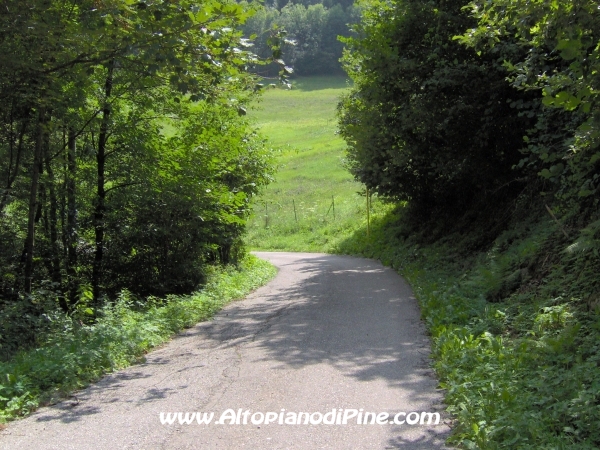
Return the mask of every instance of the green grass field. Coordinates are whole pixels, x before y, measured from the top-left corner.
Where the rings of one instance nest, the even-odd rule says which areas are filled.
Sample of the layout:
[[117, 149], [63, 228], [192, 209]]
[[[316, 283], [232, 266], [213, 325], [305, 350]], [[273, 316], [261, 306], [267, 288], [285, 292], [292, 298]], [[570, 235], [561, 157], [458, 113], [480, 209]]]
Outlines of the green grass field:
[[[263, 134], [278, 152], [278, 169], [275, 182], [268, 186], [259, 197], [254, 199], [254, 213], [249, 223], [246, 242], [252, 249], [302, 251], [333, 251], [336, 244], [366, 223], [366, 198], [358, 193], [364, 191], [364, 187], [355, 181], [344, 167], [345, 142], [336, 134], [337, 128], [335, 113], [339, 97], [349, 87], [345, 77], [311, 77], [294, 80], [292, 90], [270, 89], [265, 92], [259, 104], [249, 113]], [[374, 198], [373, 209], [377, 211], [381, 209], [381, 205]]]

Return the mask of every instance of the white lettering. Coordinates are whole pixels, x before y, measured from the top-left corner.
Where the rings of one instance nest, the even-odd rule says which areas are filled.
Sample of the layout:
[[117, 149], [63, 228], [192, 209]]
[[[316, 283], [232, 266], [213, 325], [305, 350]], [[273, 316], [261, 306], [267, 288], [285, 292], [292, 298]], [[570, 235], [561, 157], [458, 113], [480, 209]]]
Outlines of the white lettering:
[[348, 420], [358, 415], [358, 410], [354, 409], [345, 409], [344, 412], [342, 420], [342, 424], [345, 425], [347, 424]]
[[434, 413], [423, 412], [422, 411], [421, 416], [420, 424], [423, 425], [425, 421], [425, 417], [427, 417], [427, 425], [430, 425], [432, 421], [432, 418], [435, 417], [435, 421], [434, 425], [438, 425], [440, 421], [440, 414], [436, 412]]
[[275, 412], [267, 412], [265, 416], [265, 422], [264, 420], [265, 425], [276, 421], [278, 417], [278, 414]]
[[228, 409], [222, 413], [219, 419], [219, 423], [221, 424], [225, 424], [225, 421], [229, 419], [229, 424], [231, 425], [235, 424], [236, 418], [236, 414], [234, 410], [232, 409]]
[[387, 424], [388, 423], [389, 413], [385, 412], [384, 412], [377, 414], [376, 423], [379, 425]]
[[[419, 413], [415, 412], [412, 412], [408, 414], [406, 418], [406, 423], [410, 425], [414, 425], [418, 423], [420, 418], [420, 417]], [[415, 418], [410, 418], [413, 417]]]
[[400, 421], [399, 418], [402, 414], [403, 417], [406, 417], [406, 413], [404, 412], [400, 412], [395, 415], [393, 420], [396, 425], [400, 425], [405, 423], [405, 420]]
[[[252, 424], [257, 425], [259, 425], [263, 423], [264, 419], [264, 414], [259, 412], [255, 412], [257, 413], [252, 414], [251, 419]], [[261, 418], [256, 417], [257, 415]]]

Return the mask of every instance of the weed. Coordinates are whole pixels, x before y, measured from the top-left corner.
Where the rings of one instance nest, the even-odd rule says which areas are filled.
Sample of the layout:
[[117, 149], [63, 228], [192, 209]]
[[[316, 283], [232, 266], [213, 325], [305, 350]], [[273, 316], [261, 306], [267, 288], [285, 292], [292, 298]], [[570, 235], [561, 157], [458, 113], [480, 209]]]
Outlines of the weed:
[[[422, 315], [433, 340], [433, 364], [446, 392], [446, 404], [457, 419], [450, 442], [469, 448], [494, 449], [588, 449], [600, 447], [600, 305], [598, 242], [600, 220], [585, 226], [573, 242], [566, 242], [560, 229], [544, 209], [539, 215], [526, 197], [517, 202], [511, 223], [503, 222], [504, 232], [497, 224], [464, 222], [463, 232], [448, 232], [448, 224], [433, 220], [428, 223], [414, 223], [404, 206], [376, 201], [369, 237], [366, 233], [365, 199], [355, 193], [362, 189], [350, 180], [339, 161], [343, 156], [343, 143], [333, 137], [334, 125], [325, 120], [333, 115], [335, 99], [344, 84], [320, 79], [314, 82], [320, 87], [305, 91], [274, 91], [265, 96], [266, 108], [255, 115], [264, 132], [281, 148], [279, 177], [255, 204], [255, 215], [247, 242], [256, 248], [303, 251], [320, 251], [358, 255], [377, 259], [396, 269], [408, 279], [420, 303]], [[336, 219], [326, 215], [332, 194], [336, 199]], [[328, 130], [315, 139], [317, 129]]]
[[[492, 449], [508, 448], [535, 449], [558, 448], [591, 449], [600, 446], [600, 407], [600, 313], [589, 311], [588, 303], [581, 301], [582, 296], [597, 290], [597, 279], [588, 268], [598, 266], [592, 251], [579, 253], [579, 258], [571, 261], [564, 258], [564, 243], [556, 239], [554, 225], [543, 216], [527, 226], [516, 224], [514, 228], [499, 235], [488, 247], [488, 251], [472, 252], [457, 259], [447, 256], [460, 254], [463, 241], [477, 238], [456, 233], [441, 240], [424, 244], [417, 230], [398, 232], [403, 226], [409, 228], [400, 208], [376, 220], [374, 227], [374, 242], [364, 242], [362, 229], [338, 245], [337, 251], [376, 258], [398, 269], [409, 281], [421, 305], [422, 316], [432, 336], [434, 365], [446, 394], [447, 409], [458, 418], [450, 442], [469, 448]], [[475, 228], [470, 235], [485, 231]], [[551, 259], [555, 261], [549, 268], [547, 261]]]

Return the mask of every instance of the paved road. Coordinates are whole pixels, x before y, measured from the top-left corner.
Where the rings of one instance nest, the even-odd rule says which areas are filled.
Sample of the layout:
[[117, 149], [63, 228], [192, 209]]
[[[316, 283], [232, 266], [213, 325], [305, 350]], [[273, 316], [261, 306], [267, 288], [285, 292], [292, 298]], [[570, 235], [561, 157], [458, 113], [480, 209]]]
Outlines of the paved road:
[[[145, 363], [111, 375], [65, 402], [40, 410], [28, 418], [10, 424], [0, 437], [0, 449], [384, 449], [441, 449], [449, 428], [442, 421], [439, 425], [377, 424], [357, 424], [358, 412], [389, 413], [391, 419], [398, 413], [441, 411], [441, 398], [428, 365], [429, 344], [419, 319], [417, 304], [407, 284], [393, 271], [372, 260], [319, 254], [283, 253], [257, 253], [280, 268], [276, 279], [244, 300], [230, 304], [212, 320], [187, 330], [167, 345], [149, 354]], [[159, 412], [215, 412], [212, 424], [161, 425]], [[352, 416], [346, 425], [304, 424], [307, 415], [293, 416], [301, 412], [312, 413], [308, 420], [343, 421], [343, 415]], [[261, 415], [269, 412], [276, 423], [260, 424]], [[230, 415], [239, 415], [240, 425], [229, 425]], [[280, 416], [285, 421], [301, 420], [300, 424], [278, 424]], [[223, 413], [226, 424], [215, 425]], [[399, 414], [396, 419], [401, 422], [406, 416]]]

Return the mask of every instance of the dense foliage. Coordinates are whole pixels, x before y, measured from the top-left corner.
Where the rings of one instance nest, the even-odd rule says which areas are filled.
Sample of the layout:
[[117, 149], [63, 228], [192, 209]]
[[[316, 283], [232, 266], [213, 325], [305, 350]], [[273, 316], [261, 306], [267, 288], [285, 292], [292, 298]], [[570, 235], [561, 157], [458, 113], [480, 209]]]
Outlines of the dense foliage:
[[[460, 41], [483, 52], [501, 55], [509, 72], [509, 81], [515, 89], [535, 92], [535, 96], [543, 102], [543, 107], [521, 106], [536, 116], [536, 126], [528, 133], [525, 157], [522, 163], [539, 171], [541, 176], [553, 183], [558, 190], [557, 197], [573, 206], [578, 203], [598, 207], [600, 156], [600, 120], [598, 100], [600, 85], [600, 47], [598, 43], [600, 32], [598, 3], [590, 0], [575, 0], [533, 1], [496, 0], [492, 2], [474, 2], [468, 6], [478, 24], [459, 37]], [[523, 51], [517, 55], [508, 55], [499, 49], [508, 41], [514, 41]]]
[[252, 12], [247, 6], [225, 1], [99, 0], [68, 1], [40, 0], [6, 0], [0, 9], [0, 140], [0, 346], [5, 355], [34, 340], [36, 332], [59, 303], [64, 313], [91, 317], [123, 288], [140, 295], [190, 292], [202, 282], [205, 262], [236, 260], [250, 197], [270, 179], [269, 156], [263, 142], [246, 123], [244, 107], [256, 92], [256, 82], [246, 69], [260, 61], [245, 49], [246, 43], [238, 29]]
[[373, 2], [365, 11], [362, 23], [355, 28], [360, 37], [348, 39], [344, 63], [356, 86], [341, 104], [341, 131], [350, 146], [348, 152], [350, 169], [357, 178], [382, 194], [429, 208], [440, 206], [462, 212], [483, 194], [505, 196], [507, 190], [514, 189], [518, 175], [510, 169], [519, 162], [522, 137], [534, 122], [520, 116], [508, 101], [529, 101], [527, 93], [515, 92], [504, 80], [507, 72], [495, 56], [482, 56], [452, 40], [454, 36], [475, 23], [462, 8], [464, 1], [425, 2], [408, 0], [395, 2]]
[[515, 195], [526, 184], [549, 182], [535, 190], [552, 191], [565, 208], [592, 214], [597, 207], [600, 157], [598, 151], [599, 132], [597, 106], [598, 72], [598, 7], [592, 1], [564, 2], [528, 2], [511, 0], [467, 3], [463, 0], [427, 1], [398, 0], [391, 2], [367, 2], [361, 23], [356, 28], [359, 37], [347, 39], [345, 67], [355, 82], [355, 90], [345, 98], [341, 106], [341, 130], [349, 145], [350, 168], [356, 177], [381, 193], [428, 207], [440, 202], [461, 211], [460, 204], [470, 204], [474, 195], [490, 200], [491, 193]]
[[[303, 2], [290, 2], [279, 8], [275, 5], [269, 5], [259, 9], [245, 24], [243, 29], [246, 36], [257, 36], [254, 41], [256, 53], [263, 57], [268, 57], [270, 50], [269, 42], [270, 30], [275, 26], [284, 29], [287, 34], [287, 40], [295, 44], [286, 47], [283, 52], [283, 57], [285, 61], [293, 66], [296, 74], [303, 75], [330, 74], [343, 73], [339, 60], [342, 55], [343, 44], [338, 40], [338, 36], [350, 36], [350, 25], [358, 21], [359, 15], [359, 8], [355, 7], [352, 2]], [[271, 76], [277, 73], [277, 67], [259, 67], [260, 74]]]
[[242, 298], [274, 277], [276, 268], [264, 260], [248, 255], [235, 266], [211, 266], [203, 290], [189, 295], [177, 296], [171, 295], [164, 299], [153, 297], [142, 304], [127, 291], [121, 292], [115, 301], [102, 307], [102, 313], [95, 323], [80, 325], [77, 317], [56, 313], [51, 315], [51, 327], [42, 334], [37, 348], [21, 351], [9, 361], [0, 363], [3, 380], [0, 386], [0, 423], [28, 414], [41, 405], [55, 402], [70, 391], [79, 388], [109, 372], [122, 368], [140, 361], [150, 349], [167, 341], [176, 333], [210, 317], [231, 300]]
[[600, 304], [598, 295], [590, 297], [585, 294], [586, 288], [593, 287], [600, 269], [600, 260], [583, 257], [579, 252], [565, 252], [565, 243], [555, 222], [549, 217], [543, 221], [530, 213], [528, 203], [522, 202], [506, 230], [499, 234], [490, 246], [480, 251], [473, 251], [473, 242], [479, 242], [487, 230], [480, 227], [472, 227], [448, 234], [434, 242], [430, 241], [431, 224], [414, 227], [404, 206], [384, 216], [377, 214], [371, 228], [371, 239], [365, 239], [365, 229], [338, 245], [338, 251], [378, 259], [400, 271], [409, 281], [421, 306], [421, 314], [431, 336], [433, 364], [446, 395], [445, 402], [453, 417], [451, 443], [469, 449], [597, 449], [600, 442], [598, 403], [600, 399]]

